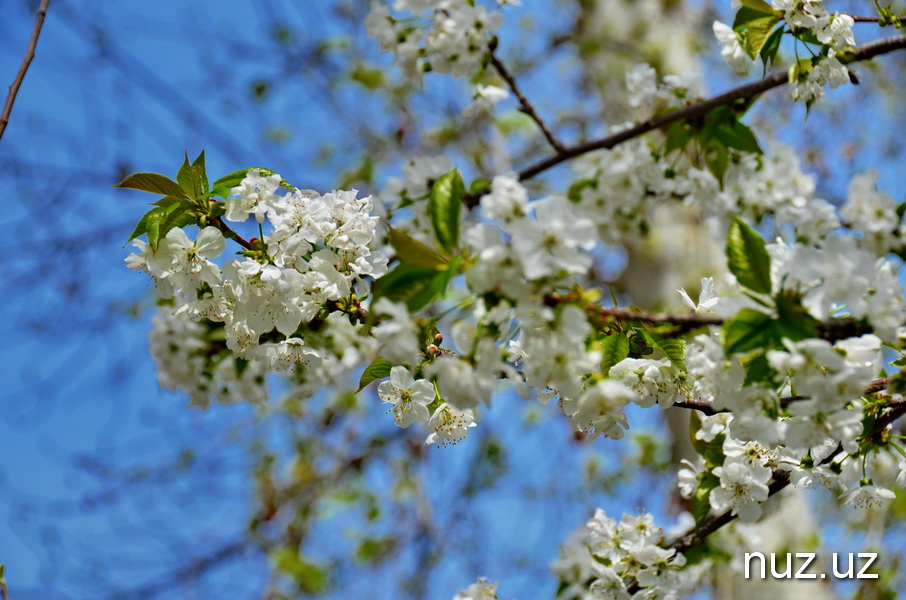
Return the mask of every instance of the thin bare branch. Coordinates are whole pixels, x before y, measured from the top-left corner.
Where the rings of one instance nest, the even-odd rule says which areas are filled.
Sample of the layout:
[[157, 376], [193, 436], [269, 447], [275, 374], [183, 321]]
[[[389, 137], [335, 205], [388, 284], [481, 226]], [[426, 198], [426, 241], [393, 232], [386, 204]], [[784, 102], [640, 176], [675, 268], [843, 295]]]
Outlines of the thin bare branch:
[[[675, 122], [691, 120], [703, 116], [715, 108], [750, 99], [769, 90], [780, 86], [788, 81], [787, 70], [775, 72], [760, 80], [743, 85], [716, 96], [687, 106], [681, 109], [650, 119], [640, 124], [603, 138], [569, 147], [520, 171], [519, 176], [520, 180], [530, 179], [547, 170], [564, 162], [595, 150], [610, 149], [624, 142]], [[906, 48], [906, 34], [886, 38], [860, 46], [841, 56], [841, 61], [847, 64], [867, 60], [880, 55]]]
[[567, 151], [566, 145], [561, 142], [550, 129], [533, 105], [523, 93], [514, 76], [507, 68], [503, 62], [496, 56], [492, 50], [490, 54], [491, 63], [497, 71], [500, 76], [504, 79], [520, 103], [520, 110], [532, 119], [537, 125], [548, 142], [558, 154]]
[[0, 118], [0, 140], [9, 122], [10, 115], [19, 90], [30, 65], [36, 53], [37, 42], [41, 32], [46, 15], [50, 0], [42, 0], [37, 13], [32, 33], [25, 55], [15, 78], [9, 88], [9, 92]]

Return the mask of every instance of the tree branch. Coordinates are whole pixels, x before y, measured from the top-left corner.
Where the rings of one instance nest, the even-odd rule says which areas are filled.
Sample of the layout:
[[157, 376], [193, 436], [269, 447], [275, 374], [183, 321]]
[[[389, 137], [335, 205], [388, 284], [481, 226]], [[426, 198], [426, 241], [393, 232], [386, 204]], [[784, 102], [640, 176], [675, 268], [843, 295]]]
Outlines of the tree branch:
[[0, 118], [0, 137], [1, 139], [8, 124], [12, 109], [18, 93], [27, 71], [36, 53], [36, 48], [46, 15], [50, 0], [42, 0], [38, 10], [30, 40], [24, 57], [16, 76], [9, 88], [9, 92]]
[[[716, 107], [732, 104], [737, 101], [750, 99], [766, 91], [780, 86], [788, 81], [787, 70], [775, 72], [760, 80], [743, 85], [721, 94], [649, 120], [606, 137], [569, 147], [520, 171], [518, 175], [520, 180], [524, 181], [568, 160], [599, 149], [610, 149], [624, 142], [675, 122], [691, 120], [703, 116]], [[886, 38], [860, 46], [839, 58], [845, 64], [862, 61], [900, 49], [906, 48], [906, 34]]]
[[251, 250], [251, 243], [240, 236], [224, 222], [222, 218], [219, 217], [212, 219], [213, 224], [218, 227], [227, 239], [233, 239], [247, 250]]
[[[617, 308], [605, 308], [592, 304], [586, 304], [585, 309], [586, 313], [597, 317], [601, 326], [616, 320], [635, 321], [656, 324], [669, 324], [677, 326], [677, 334], [708, 325], [721, 325], [728, 321], [727, 317], [711, 314], [702, 314], [694, 313], [676, 314], [664, 313], [660, 314]], [[871, 333], [872, 329], [860, 322], [847, 319], [830, 319], [817, 324], [817, 337], [832, 342]], [[551, 300], [556, 302], [569, 301], [569, 297], [559, 296], [552, 296]]]
[[532, 104], [524, 94], [516, 81], [514, 76], [507, 68], [497, 57], [492, 49], [490, 53], [490, 57], [491, 63], [495, 68], [499, 74], [506, 82], [520, 103], [520, 110], [532, 119], [537, 125], [548, 142], [558, 154], [565, 152], [567, 148], [555, 135], [549, 128], [543, 119], [537, 112]]

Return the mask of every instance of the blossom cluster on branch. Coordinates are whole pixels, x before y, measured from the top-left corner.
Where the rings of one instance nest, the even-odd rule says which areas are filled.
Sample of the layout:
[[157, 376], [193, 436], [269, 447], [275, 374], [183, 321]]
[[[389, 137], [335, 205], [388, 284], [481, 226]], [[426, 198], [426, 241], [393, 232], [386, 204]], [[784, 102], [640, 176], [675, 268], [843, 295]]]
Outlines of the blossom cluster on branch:
[[[876, 186], [876, 173], [857, 174], [841, 208], [817, 196], [815, 176], [804, 173], [792, 148], [762, 142], [742, 120], [753, 98], [732, 98], [695, 118], [680, 120], [610, 147], [575, 154], [571, 184], [557, 193], [535, 196], [513, 172], [467, 182], [446, 156], [412, 156], [378, 197], [360, 197], [356, 189], [320, 193], [296, 188], [265, 168], [243, 169], [208, 184], [203, 154], [193, 164], [186, 159], [176, 179], [138, 172], [119, 185], [164, 195], [131, 235], [139, 251], [125, 259], [129, 268], [149, 274], [162, 301], [150, 338], [162, 387], [184, 390], [194, 402], [266, 402], [273, 373], [284, 374], [285, 392], [304, 400], [327, 386], [355, 387], [348, 374], [358, 372], [358, 392], [378, 380], [377, 394], [399, 428], [422, 427], [426, 444], [453, 444], [465, 438], [502, 384], [556, 405], [578, 433], [619, 439], [630, 426], [625, 407], [709, 406], [696, 420], [692, 442], [701, 459], [679, 471], [679, 493], [690, 499], [695, 527], [759, 518], [762, 503], [784, 486], [823, 484], [854, 506], [884, 501], [906, 483], [906, 453], [890, 435], [893, 406], [906, 386], [896, 374], [879, 389], [873, 383], [904, 363], [906, 308], [897, 269], [906, 244], [903, 207]], [[697, 303], [682, 289], [677, 297], [693, 311], [685, 320], [655, 319], [620, 312], [618, 291], [596, 278], [595, 263], [601, 253], [651, 234], [658, 205], [683, 204], [725, 247], [727, 275], [704, 279]], [[557, 571], [565, 597], [674, 597], [694, 586], [704, 562], [688, 568], [679, 544], [669, 545], [649, 514], [613, 521], [600, 510], [588, 524], [584, 564], [562, 562]], [[374, 3], [367, 27], [408, 76], [420, 81], [425, 71], [471, 77], [491, 65], [501, 14], [478, 3], [452, 0], [396, 1], [391, 7]], [[791, 66], [791, 96], [810, 103], [847, 78], [853, 19], [827, 12], [820, 1], [745, 2], [733, 28], [715, 23], [724, 58], [737, 69], [756, 56], [771, 65], [784, 35], [821, 48], [815, 58]], [[652, 67], [640, 64], [625, 75], [631, 106], [641, 120], [705, 102], [699, 81], [689, 75], [659, 77]], [[564, 149], [513, 84], [513, 91], [561, 157]], [[496, 585], [480, 579], [457, 597], [495, 598]], [[259, 235], [246, 241], [233, 229], [253, 217]], [[228, 240], [239, 244], [235, 258], [223, 258]], [[498, 60], [500, 75], [514, 81]], [[198, 226], [194, 241], [185, 228]]]

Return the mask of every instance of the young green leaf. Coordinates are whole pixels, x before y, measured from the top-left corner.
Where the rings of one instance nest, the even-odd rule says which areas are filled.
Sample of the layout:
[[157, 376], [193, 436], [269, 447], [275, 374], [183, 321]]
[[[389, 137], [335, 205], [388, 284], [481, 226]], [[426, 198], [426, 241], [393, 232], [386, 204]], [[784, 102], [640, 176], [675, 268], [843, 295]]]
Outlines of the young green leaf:
[[779, 17], [772, 15], [757, 18], [747, 22], [745, 50], [752, 59], [756, 59], [769, 40], [772, 31], [779, 21]]
[[714, 138], [722, 143], [729, 148], [733, 148], [741, 151], [760, 154], [763, 153], [755, 135], [750, 128], [740, 122], [734, 117], [723, 122], [715, 129]]
[[702, 475], [702, 479], [692, 499], [692, 511], [695, 521], [696, 528], [699, 528], [708, 516], [711, 510], [710, 499], [710, 492], [720, 485], [720, 479], [709, 472]]
[[770, 66], [774, 63], [777, 54], [780, 48], [782, 38], [785, 29], [781, 26], [776, 28], [767, 40], [759, 54], [763, 64], [765, 73]]
[[454, 169], [440, 177], [434, 184], [431, 191], [429, 201], [429, 210], [436, 236], [441, 247], [446, 250], [452, 250], [458, 244], [459, 232], [459, 223], [462, 206], [462, 199], [464, 191], [464, 184], [458, 170]]
[[770, 294], [772, 286], [770, 275], [770, 258], [767, 252], [763, 238], [756, 231], [736, 217], [730, 226], [726, 247], [726, 253], [728, 267], [740, 284], [757, 293]]
[[193, 169], [196, 182], [199, 184], [202, 195], [207, 195], [210, 191], [209, 183], [206, 171], [205, 156], [204, 150], [203, 149], [192, 164]]
[[358, 391], [364, 389], [367, 385], [376, 380], [385, 378], [389, 376], [393, 365], [388, 361], [382, 357], [378, 357], [370, 364], [366, 367], [360, 378]]
[[635, 328], [636, 332], [643, 336], [646, 342], [654, 348], [662, 352], [678, 370], [683, 372], [687, 370], [685, 359], [685, 340], [681, 337], [675, 337], [646, 330], [639, 328]]
[[753, 309], [745, 308], [723, 325], [722, 330], [725, 350], [729, 354], [743, 353], [758, 348], [764, 348], [776, 341], [776, 332], [773, 321], [769, 315]]
[[402, 302], [406, 304], [410, 312], [414, 312], [426, 306], [433, 298], [436, 292], [435, 279], [444, 272], [435, 268], [401, 263], [375, 282], [373, 290], [375, 298], [385, 297], [396, 302]]
[[628, 339], [625, 335], [617, 333], [613, 333], [601, 340], [601, 351], [602, 357], [601, 370], [602, 374], [607, 374], [612, 367], [629, 356], [629, 343]]
[[197, 198], [201, 193], [200, 183], [196, 181], [194, 170], [189, 162], [187, 153], [185, 154], [183, 163], [177, 173], [176, 179], [181, 188], [185, 191], [188, 196], [192, 198]]
[[128, 176], [121, 182], [112, 187], [133, 189], [166, 195], [176, 196], [186, 198], [191, 198], [178, 183], [161, 174], [140, 172]]
[[443, 256], [428, 246], [393, 227], [389, 227], [389, 239], [390, 243], [394, 248], [400, 261], [411, 264], [421, 266], [439, 268], [449, 263], [449, 259]]
[[768, 13], [773, 13], [774, 10], [773, 7], [764, 0], [740, 0], [740, 3], [744, 6], [757, 11]]

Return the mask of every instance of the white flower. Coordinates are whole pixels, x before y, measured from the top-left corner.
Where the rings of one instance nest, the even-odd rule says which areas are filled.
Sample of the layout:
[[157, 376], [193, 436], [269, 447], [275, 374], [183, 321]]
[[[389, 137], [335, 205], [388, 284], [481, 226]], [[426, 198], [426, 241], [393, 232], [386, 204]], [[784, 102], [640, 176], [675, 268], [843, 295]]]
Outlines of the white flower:
[[192, 242], [181, 228], [174, 228], [169, 231], [155, 254], [155, 260], [167, 270], [163, 276], [170, 280], [177, 289], [189, 293], [195, 292], [203, 282], [213, 286], [221, 283], [221, 276], [219, 267], [205, 258], [217, 258], [225, 248], [225, 239], [219, 229], [209, 226], [200, 231], [195, 242]]
[[860, 487], [854, 488], [842, 494], [840, 498], [845, 505], [857, 508], [867, 508], [877, 506], [882, 506], [895, 498], [895, 494], [891, 490], [881, 487], [873, 485], [861, 485]]
[[710, 491], [710, 503], [713, 509], [719, 512], [730, 510], [744, 522], [751, 522], [757, 519], [761, 514], [761, 507], [759, 503], [765, 501], [768, 497], [768, 486], [763, 482], [756, 480], [753, 476], [752, 470], [742, 463], [728, 460], [722, 467], [717, 467], [712, 471], [714, 475], [720, 478], [720, 486]]
[[391, 369], [390, 380], [382, 382], [378, 388], [378, 393], [383, 402], [390, 404], [396, 424], [402, 428], [408, 428], [413, 422], [422, 424], [428, 422], [429, 412], [427, 406], [434, 400], [435, 396], [434, 388], [431, 382], [426, 380], [414, 380], [408, 369], [401, 366], [396, 366]]
[[621, 411], [626, 405], [638, 399], [638, 394], [627, 387], [621, 382], [610, 379], [605, 379], [586, 390], [579, 398], [576, 406], [577, 410], [572, 416], [571, 420], [578, 429], [595, 437], [602, 434], [615, 439], [620, 439], [623, 435], [623, 428], [628, 428], [626, 417]]
[[721, 54], [726, 63], [738, 73], [742, 74], [746, 72], [747, 68], [747, 56], [740, 42], [739, 36], [730, 26], [718, 21], [714, 21], [712, 28], [715, 36], [721, 44]]
[[490, 193], [483, 196], [480, 201], [483, 214], [489, 219], [506, 220], [525, 216], [528, 209], [528, 193], [518, 180], [516, 176], [511, 174], [495, 176], [491, 184]]
[[706, 313], [713, 312], [713, 308], [718, 304], [719, 298], [714, 289], [714, 281], [713, 277], [703, 277], [701, 280], [701, 290], [697, 306], [689, 296], [687, 292], [682, 288], [676, 291], [681, 295], [683, 303], [690, 308], [696, 313]]
[[428, 429], [432, 431], [426, 439], [426, 444], [455, 444], [466, 437], [468, 429], [478, 426], [474, 421], [474, 412], [468, 408], [461, 410], [445, 402], [439, 406], [431, 416], [428, 422]]

